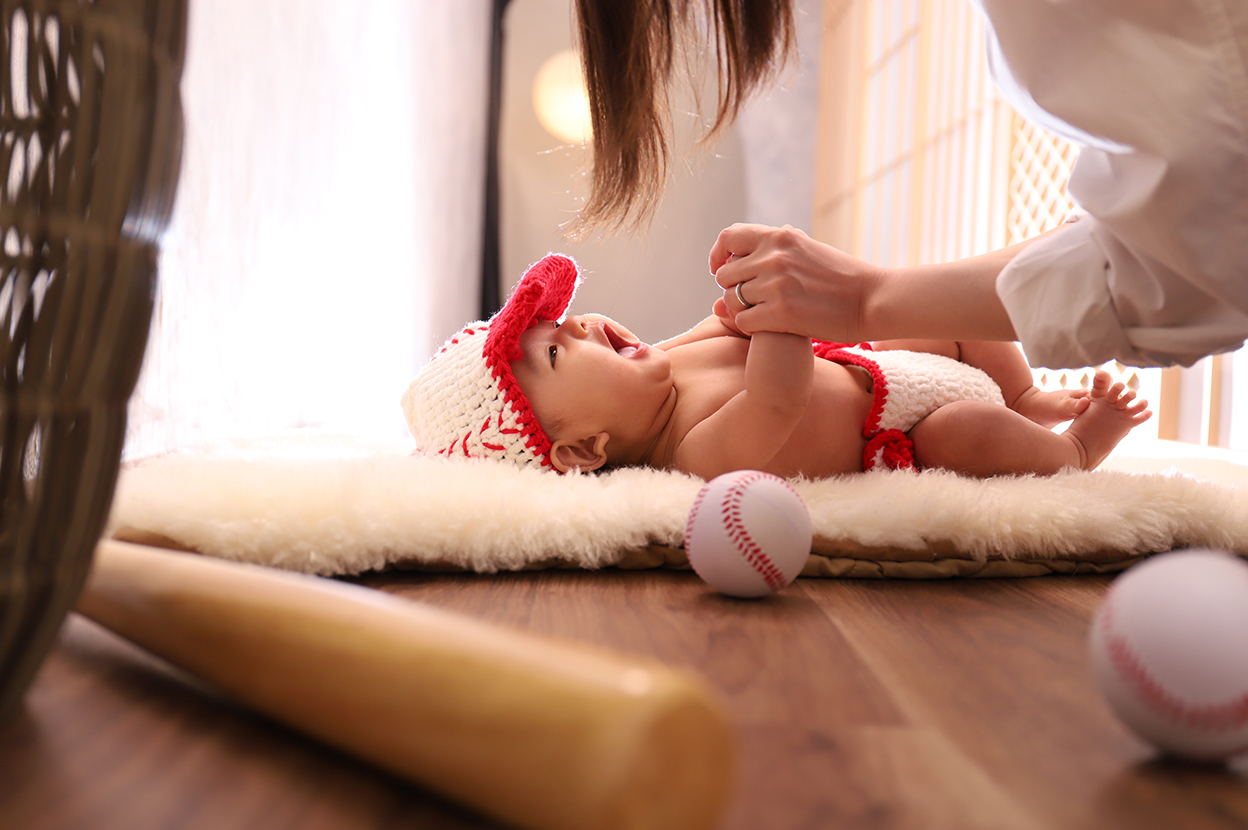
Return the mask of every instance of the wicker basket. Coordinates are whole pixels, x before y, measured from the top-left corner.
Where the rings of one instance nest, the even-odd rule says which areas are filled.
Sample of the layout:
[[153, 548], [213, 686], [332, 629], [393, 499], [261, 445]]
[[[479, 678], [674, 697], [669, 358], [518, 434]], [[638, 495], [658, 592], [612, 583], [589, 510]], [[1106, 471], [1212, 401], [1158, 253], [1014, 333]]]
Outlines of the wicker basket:
[[16, 709], [82, 587], [112, 499], [124, 438], [127, 402], [136, 382], [148, 334], [154, 298], [159, 240], [171, 213], [181, 154], [182, 118], [179, 88], [185, 49], [186, 5], [182, 0], [2, 0], [4, 45], [0, 66], [0, 255], [0, 307], [3, 356], [0, 425], [0, 720]]

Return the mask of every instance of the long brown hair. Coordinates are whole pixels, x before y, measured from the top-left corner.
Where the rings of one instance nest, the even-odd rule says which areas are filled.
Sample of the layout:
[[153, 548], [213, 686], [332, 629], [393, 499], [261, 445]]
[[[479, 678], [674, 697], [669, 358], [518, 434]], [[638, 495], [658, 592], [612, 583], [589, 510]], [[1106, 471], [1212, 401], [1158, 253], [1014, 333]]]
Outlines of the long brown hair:
[[780, 69], [791, 53], [795, 42], [792, 0], [576, 0], [581, 55], [591, 114], [593, 155], [590, 196], [568, 233], [577, 237], [602, 226], [611, 231], [646, 226], [654, 214], [666, 183], [671, 153], [670, 101], [678, 54], [684, 47], [694, 54], [700, 53], [709, 34], [718, 81], [714, 119], [699, 143], [709, 143], [734, 121], [749, 96]]

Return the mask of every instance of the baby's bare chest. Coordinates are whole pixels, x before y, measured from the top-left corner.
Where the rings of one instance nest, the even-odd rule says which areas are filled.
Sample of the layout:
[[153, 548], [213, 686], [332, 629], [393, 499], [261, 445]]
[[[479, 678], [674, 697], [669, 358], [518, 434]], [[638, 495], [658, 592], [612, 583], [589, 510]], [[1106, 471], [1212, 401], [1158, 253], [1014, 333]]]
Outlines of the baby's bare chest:
[[[863, 443], [861, 430], [872, 403], [865, 376], [855, 369], [813, 357], [814, 371], [812, 394], [806, 412], [775, 462], [777, 474], [790, 475], [800, 472], [810, 475], [825, 475], [859, 469]], [[685, 346], [672, 357], [672, 371], [678, 394], [677, 409], [673, 416], [673, 447], [692, 428], [718, 411], [745, 388], [749, 341], [735, 338], [717, 338]]]
[[674, 419], [678, 425], [688, 424], [682, 432], [714, 413], [745, 388], [745, 373], [749, 341], [739, 338], [719, 337], [693, 343], [671, 352], [672, 373], [678, 396]]

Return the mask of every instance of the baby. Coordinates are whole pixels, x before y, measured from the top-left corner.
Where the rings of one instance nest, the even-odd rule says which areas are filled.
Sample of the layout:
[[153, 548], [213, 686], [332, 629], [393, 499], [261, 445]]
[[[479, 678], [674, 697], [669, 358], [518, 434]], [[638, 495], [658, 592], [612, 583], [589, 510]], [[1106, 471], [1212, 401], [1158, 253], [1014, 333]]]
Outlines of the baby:
[[[502, 309], [490, 321], [471, 324], [445, 344], [410, 384], [401, 401], [412, 433], [422, 451], [452, 456], [489, 457], [565, 472], [632, 464], [679, 470], [708, 479], [736, 469], [756, 469], [782, 476], [822, 477], [877, 468], [942, 468], [973, 476], [1028, 473], [1051, 474], [1067, 467], [1095, 468], [1133, 427], [1150, 418], [1146, 402], [1099, 370], [1091, 389], [1044, 392], [1034, 387], [1024, 359], [1015, 344], [900, 341], [855, 347], [815, 342], [792, 334], [761, 332], [746, 339], [713, 315], [685, 334], [656, 345], [643, 344], [620, 324], [599, 315], [564, 316], [578, 285], [578, 269], [570, 258], [552, 254], [530, 267]], [[1063, 421], [1073, 421], [1062, 434], [1050, 430]]]

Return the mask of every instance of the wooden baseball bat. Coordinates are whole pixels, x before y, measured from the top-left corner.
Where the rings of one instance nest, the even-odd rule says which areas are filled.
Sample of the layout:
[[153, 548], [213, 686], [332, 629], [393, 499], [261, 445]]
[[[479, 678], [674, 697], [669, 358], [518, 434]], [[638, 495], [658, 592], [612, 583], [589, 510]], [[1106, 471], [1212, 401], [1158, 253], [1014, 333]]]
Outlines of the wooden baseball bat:
[[245, 704], [336, 747], [517, 826], [539, 830], [589, 830], [593, 828], [711, 828], [729, 796], [734, 742], [728, 717], [700, 682], [661, 665], [510, 631], [370, 589], [316, 577], [105, 540], [98, 546], [91, 576], [77, 607], [82, 614], [208, 681]]

